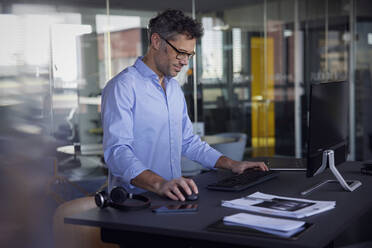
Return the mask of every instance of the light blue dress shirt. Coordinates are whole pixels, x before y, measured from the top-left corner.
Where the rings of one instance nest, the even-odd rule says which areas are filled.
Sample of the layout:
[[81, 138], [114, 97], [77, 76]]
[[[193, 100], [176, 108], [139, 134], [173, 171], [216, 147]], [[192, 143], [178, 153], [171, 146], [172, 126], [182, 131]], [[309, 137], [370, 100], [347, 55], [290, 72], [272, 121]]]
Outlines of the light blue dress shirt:
[[105, 161], [109, 169], [109, 191], [114, 186], [123, 186], [129, 193], [141, 193], [145, 191], [130, 184], [131, 180], [146, 170], [151, 170], [167, 180], [181, 177], [181, 155], [201, 164], [207, 168], [213, 169], [218, 159], [222, 154], [209, 146], [206, 142], [202, 142], [199, 136], [193, 134], [192, 124], [187, 113], [187, 108], [183, 92], [175, 78], [164, 77], [166, 92], [160, 85], [158, 76], [142, 61], [142, 57], [139, 57], [133, 66], [128, 67], [108, 82], [102, 93], [102, 105], [103, 145]]

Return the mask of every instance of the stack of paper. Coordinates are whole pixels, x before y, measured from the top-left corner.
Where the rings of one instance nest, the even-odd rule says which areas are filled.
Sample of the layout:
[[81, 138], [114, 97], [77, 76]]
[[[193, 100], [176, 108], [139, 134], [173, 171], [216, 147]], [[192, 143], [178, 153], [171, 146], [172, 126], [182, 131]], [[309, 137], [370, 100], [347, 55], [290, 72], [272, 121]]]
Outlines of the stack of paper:
[[294, 198], [284, 197], [256, 192], [256, 193], [249, 195], [245, 197], [233, 200], [227, 201], [222, 201], [222, 206], [240, 209], [265, 214], [281, 216], [296, 218], [301, 218], [309, 216], [323, 212], [334, 208], [337, 202], [333, 201], [319, 201], [309, 200], [298, 198]]
[[266, 233], [270, 233], [282, 237], [290, 237], [303, 230], [304, 228], [305, 222], [301, 221], [285, 219], [268, 217], [260, 216], [251, 214], [243, 213], [239, 213], [231, 216], [227, 216], [223, 218], [224, 224], [229, 225], [242, 226], [255, 229]]

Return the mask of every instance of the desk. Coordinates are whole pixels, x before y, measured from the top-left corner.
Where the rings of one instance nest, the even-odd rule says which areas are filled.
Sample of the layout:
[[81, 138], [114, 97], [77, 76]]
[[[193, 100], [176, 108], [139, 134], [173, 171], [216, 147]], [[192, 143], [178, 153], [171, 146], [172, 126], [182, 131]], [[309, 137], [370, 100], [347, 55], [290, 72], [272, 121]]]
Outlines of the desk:
[[[154, 245], [157, 241], [161, 243], [162, 247], [189, 247], [192, 243], [192, 247], [240, 247], [244, 246], [275, 247], [302, 247], [311, 248], [326, 247], [356, 219], [362, 217], [372, 206], [372, 176], [360, 175], [360, 164], [356, 162], [348, 162], [338, 167], [345, 179], [356, 179], [361, 181], [363, 185], [354, 192], [346, 192], [341, 190], [341, 186], [323, 187], [305, 198], [317, 200], [333, 200], [337, 202], [335, 209], [303, 219], [314, 224], [297, 240], [291, 241], [286, 240], [255, 237], [205, 231], [205, 227], [223, 217], [229, 215], [243, 211], [219, 206], [222, 200], [230, 200], [259, 191], [265, 193], [284, 195], [292, 197], [301, 197], [299, 193], [322, 180], [332, 178], [329, 171], [313, 178], [306, 178], [305, 172], [281, 172], [278, 178], [266, 182], [244, 191], [235, 193], [212, 191], [206, 189], [206, 185], [220, 177], [227, 172], [208, 172], [200, 175], [194, 179], [199, 186], [200, 196], [198, 201], [199, 207], [198, 213], [191, 214], [163, 215], [156, 215], [148, 209], [129, 212], [123, 212], [110, 208], [102, 210], [96, 208], [65, 219], [67, 223], [102, 227], [102, 240], [128, 244], [134, 244], [139, 247], [150, 244], [155, 248], [160, 244]], [[168, 203], [172, 201], [161, 198], [151, 193], [145, 193], [153, 199], [153, 205]], [[133, 238], [137, 240], [132, 243]]]
[[103, 148], [102, 144], [82, 144], [84, 145], [79, 145], [80, 147], [80, 151], [78, 152], [75, 151], [75, 149], [74, 145], [70, 145], [62, 146], [57, 148], [57, 152], [59, 152], [72, 155], [96, 155], [103, 156]]
[[[80, 154], [83, 155], [102, 155], [103, 157], [103, 145], [101, 144], [81, 144], [80, 147]], [[225, 137], [214, 135], [209, 135], [207, 136], [203, 136], [202, 135], [201, 140], [205, 141], [210, 145], [214, 145], [218, 144], [235, 142], [236, 140], [235, 138], [231, 137]], [[56, 151], [61, 152], [67, 154], [73, 155], [76, 153], [75, 150], [74, 145], [68, 145], [66, 146], [58, 147]]]

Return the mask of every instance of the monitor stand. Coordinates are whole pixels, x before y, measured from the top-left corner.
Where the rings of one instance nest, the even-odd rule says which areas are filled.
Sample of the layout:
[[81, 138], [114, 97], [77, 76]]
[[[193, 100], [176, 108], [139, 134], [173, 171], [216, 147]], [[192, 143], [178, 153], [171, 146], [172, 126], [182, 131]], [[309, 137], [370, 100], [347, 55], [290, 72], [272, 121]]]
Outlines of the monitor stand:
[[334, 161], [334, 151], [332, 150], [325, 150], [323, 153], [322, 161], [322, 165], [314, 175], [315, 175], [319, 174], [325, 170], [327, 165], [327, 161], [328, 161], [329, 167], [333, 174], [336, 178], [338, 180], [327, 180], [320, 183], [302, 192], [301, 191], [301, 195], [306, 195], [326, 184], [329, 183], [333, 183], [337, 182], [341, 184], [342, 188], [346, 191], [352, 192], [353, 191], [357, 188], [363, 184], [359, 181], [355, 180], [349, 180], [345, 181], [345, 180], [339, 172], [336, 167]]

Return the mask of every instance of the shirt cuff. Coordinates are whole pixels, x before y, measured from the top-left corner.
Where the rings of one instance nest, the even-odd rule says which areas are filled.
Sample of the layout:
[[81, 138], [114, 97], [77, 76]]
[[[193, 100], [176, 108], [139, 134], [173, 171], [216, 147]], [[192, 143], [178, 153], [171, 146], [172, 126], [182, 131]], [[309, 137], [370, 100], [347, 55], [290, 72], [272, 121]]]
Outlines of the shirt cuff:
[[223, 154], [216, 150], [212, 148], [207, 153], [206, 151], [204, 165], [206, 168], [215, 170], [216, 169], [215, 166], [217, 161]]
[[133, 186], [133, 189], [136, 188], [135, 186], [131, 185], [131, 180], [139, 175], [144, 171], [148, 169], [149, 168], [144, 167], [140, 162], [139, 164], [135, 164], [131, 166], [131, 167], [126, 170], [123, 176], [124, 181], [125, 181], [131, 189]]

